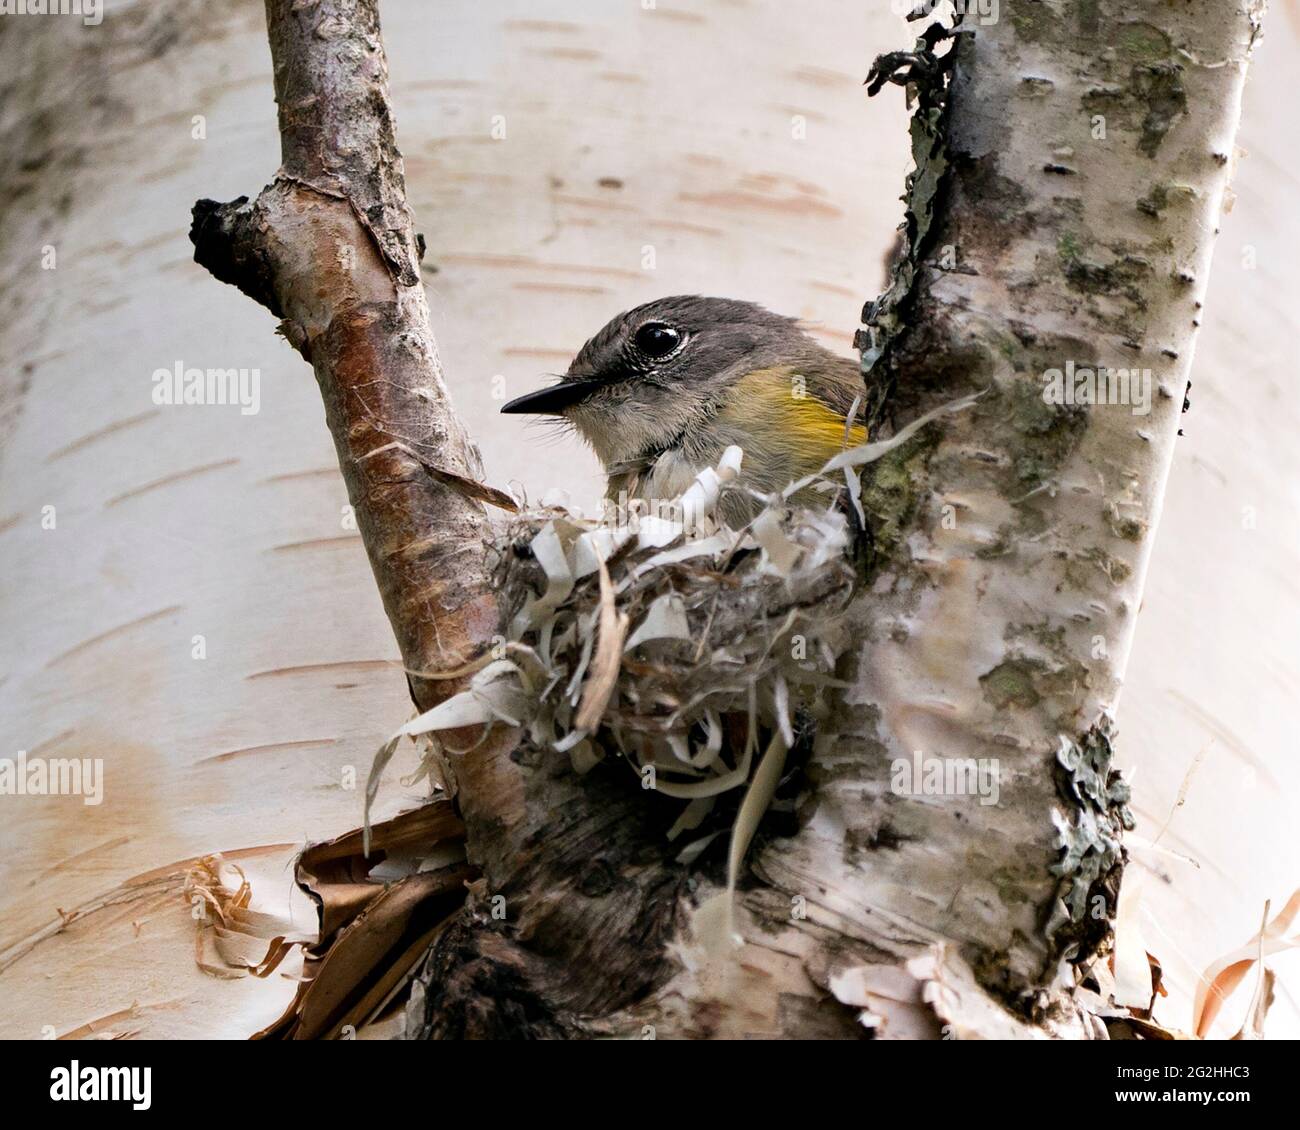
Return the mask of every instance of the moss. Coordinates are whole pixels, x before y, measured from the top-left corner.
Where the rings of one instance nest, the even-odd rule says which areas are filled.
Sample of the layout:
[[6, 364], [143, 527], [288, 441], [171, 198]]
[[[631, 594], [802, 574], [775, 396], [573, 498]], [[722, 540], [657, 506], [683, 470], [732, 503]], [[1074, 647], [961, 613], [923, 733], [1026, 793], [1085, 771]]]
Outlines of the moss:
[[1173, 53], [1172, 44], [1168, 36], [1159, 28], [1146, 22], [1136, 21], [1122, 24], [1115, 38], [1115, 45], [1118, 51], [1125, 60], [1133, 63], [1150, 64], [1169, 59]]
[[909, 528], [922, 495], [928, 493], [927, 463], [937, 441], [936, 428], [924, 429], [904, 446], [865, 468], [862, 483], [862, 506], [867, 517], [872, 539], [872, 565], [878, 566], [893, 558], [901, 543], [903, 532]]
[[1036, 706], [1042, 699], [1035, 686], [1036, 676], [1044, 670], [1044, 665], [1038, 660], [1016, 658], [1004, 661], [980, 677], [984, 696], [997, 710], [1004, 710], [1011, 706], [1027, 709]]
[[[1087, 424], [1087, 408], [1081, 405], [1060, 405], [1047, 403], [1043, 397], [1043, 386], [1036, 380], [1021, 379], [1012, 384], [1003, 411], [1009, 411], [1014, 425], [1023, 440], [1014, 467], [1017, 489], [1013, 493], [1018, 497], [1024, 493], [1024, 488], [1032, 489], [1051, 480], [1075, 446]], [[1063, 351], [1058, 351], [1061, 356], [1068, 355]]]

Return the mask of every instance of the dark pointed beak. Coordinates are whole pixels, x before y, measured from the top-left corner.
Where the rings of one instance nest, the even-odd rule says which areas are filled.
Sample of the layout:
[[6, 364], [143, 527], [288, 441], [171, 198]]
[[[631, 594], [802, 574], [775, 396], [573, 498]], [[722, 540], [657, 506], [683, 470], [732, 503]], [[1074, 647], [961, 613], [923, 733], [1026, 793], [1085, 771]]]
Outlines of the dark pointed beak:
[[505, 404], [500, 410], [502, 414], [562, 414], [565, 409], [581, 401], [591, 390], [590, 382], [580, 381], [564, 381], [552, 386], [523, 395]]

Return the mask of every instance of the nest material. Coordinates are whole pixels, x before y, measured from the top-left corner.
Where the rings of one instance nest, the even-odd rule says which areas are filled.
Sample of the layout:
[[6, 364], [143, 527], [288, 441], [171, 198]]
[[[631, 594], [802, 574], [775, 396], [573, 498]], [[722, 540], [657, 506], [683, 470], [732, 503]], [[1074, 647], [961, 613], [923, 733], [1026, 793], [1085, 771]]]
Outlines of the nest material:
[[[479, 720], [525, 725], [534, 744], [568, 753], [577, 772], [586, 772], [611, 749], [626, 758], [648, 787], [689, 801], [705, 801], [748, 780], [759, 731], [776, 731], [793, 745], [794, 711], [826, 688], [846, 640], [838, 621], [852, 594], [856, 578], [845, 556], [850, 531], [840, 510], [789, 510], [774, 499], [743, 532], [722, 527], [715, 516], [725, 491], [742, 489], [736, 478], [741, 454], [735, 448], [716, 469], [708, 469], [664, 514], [622, 514], [616, 522], [587, 520], [560, 508], [529, 512], [510, 522], [498, 542], [497, 580], [509, 637], [475, 675], [469, 689], [403, 728], [411, 734]], [[698, 803], [693, 814], [702, 817], [708, 806]]]
[[[402, 735], [421, 736], [431, 743], [427, 762], [448, 753], [437, 734], [460, 727], [501, 723], [525, 728], [532, 744], [568, 754], [580, 774], [612, 752], [626, 759], [647, 788], [690, 802], [669, 836], [699, 825], [720, 794], [766, 777], [774, 790], [785, 752], [793, 745], [796, 711], [814, 705], [835, 682], [835, 666], [851, 641], [842, 619], [858, 580], [845, 554], [851, 542], [848, 516], [834, 501], [846, 493], [861, 518], [859, 470], [907, 441], [937, 414], [970, 405], [968, 397], [920, 418], [888, 440], [848, 448], [814, 475], [758, 502], [758, 514], [742, 531], [725, 527], [717, 517], [724, 491], [744, 491], [740, 448], [729, 448], [717, 467], [705, 469], [685, 493], [658, 513], [619, 513], [594, 521], [561, 508], [528, 510], [503, 527], [496, 547], [498, 591], [508, 634], [490, 654], [457, 671], [413, 674], [444, 678], [472, 676], [470, 687], [402, 726], [378, 756], [366, 795], [372, 798], [380, 772]], [[791, 496], [808, 497], [809, 489], [828, 498], [823, 508], [791, 506]], [[762, 733], [770, 734], [778, 757], [755, 759]], [[745, 809], [767, 804], [751, 788], [737, 825], [746, 821]]]
[[[828, 684], [845, 640], [838, 622], [852, 594], [855, 578], [843, 552], [849, 541], [844, 515], [831, 509], [821, 512], [802, 510], [780, 517], [770, 509], [745, 534], [723, 529], [701, 536], [641, 523], [613, 532], [567, 515], [533, 516], [516, 524], [499, 568], [500, 591], [514, 598], [511, 636], [529, 648], [549, 677], [532, 716], [532, 740], [569, 751], [579, 772], [601, 755], [598, 733], [660, 791], [689, 800], [707, 797], [744, 783], [748, 773], [739, 771], [762, 729], [779, 730], [792, 745], [795, 706], [817, 696]], [[744, 719], [742, 742], [726, 742], [727, 719]], [[611, 551], [604, 562], [589, 550], [601, 539]], [[735, 761], [728, 747], [744, 750]]]

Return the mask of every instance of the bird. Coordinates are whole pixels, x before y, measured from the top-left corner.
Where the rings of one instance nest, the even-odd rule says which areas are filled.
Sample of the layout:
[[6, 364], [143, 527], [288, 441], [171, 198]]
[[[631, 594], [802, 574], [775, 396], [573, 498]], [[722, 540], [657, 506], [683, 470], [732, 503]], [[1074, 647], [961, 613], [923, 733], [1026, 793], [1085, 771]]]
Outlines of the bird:
[[[639, 305], [614, 317], [581, 347], [559, 382], [508, 401], [501, 413], [561, 416], [587, 442], [606, 469], [608, 500], [641, 499], [651, 504], [675, 500], [704, 468], [715, 466], [730, 445], [743, 449], [742, 481], [751, 491], [766, 497], [820, 470], [837, 452], [868, 440], [861, 409], [867, 390], [857, 360], [836, 355], [811, 338], [796, 318], [780, 315], [750, 301], [679, 294]], [[722, 519], [733, 528], [749, 522], [763, 505], [748, 491], [729, 491], [721, 502]], [[813, 504], [816, 498], [808, 487], [793, 496], [795, 503]]]

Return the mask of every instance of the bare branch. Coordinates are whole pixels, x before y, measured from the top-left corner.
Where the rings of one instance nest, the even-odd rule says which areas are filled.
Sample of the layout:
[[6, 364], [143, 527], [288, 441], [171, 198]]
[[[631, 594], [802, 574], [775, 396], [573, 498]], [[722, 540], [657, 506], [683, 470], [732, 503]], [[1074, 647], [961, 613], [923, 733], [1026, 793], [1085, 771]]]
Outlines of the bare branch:
[[[256, 201], [197, 202], [191, 234], [197, 260], [221, 280], [237, 286], [282, 319], [280, 331], [314, 367], [342, 470], [383, 599], [408, 669], [443, 670], [458, 667], [483, 649], [497, 632], [497, 615], [482, 556], [487, 522], [481, 503], [508, 504], [508, 499], [482, 484], [479, 456], [455, 415], [444, 383], [419, 276], [420, 243], [409, 213], [387, 86], [387, 71], [375, 0], [266, 0], [282, 144], [282, 167]], [[426, 708], [456, 688], [443, 681], [412, 679], [416, 704]]]

